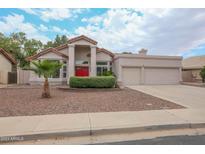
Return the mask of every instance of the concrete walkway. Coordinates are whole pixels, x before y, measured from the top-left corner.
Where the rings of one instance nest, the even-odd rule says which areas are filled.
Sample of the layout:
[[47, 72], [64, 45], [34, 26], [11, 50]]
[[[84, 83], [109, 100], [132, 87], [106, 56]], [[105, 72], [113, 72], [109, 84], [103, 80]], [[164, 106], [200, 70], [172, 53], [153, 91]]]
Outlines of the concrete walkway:
[[68, 114], [51, 115], [33, 116], [6, 117], [0, 117], [0, 137], [11, 136], [23, 136], [25, 140], [26, 136], [28, 136], [28, 139], [34, 139], [40, 137], [47, 137], [53, 134], [57, 136], [61, 135], [74, 136], [78, 135], [78, 136], [109, 133], [114, 133], [122, 131], [126, 132], [133, 131], [143, 131], [152, 129], [177, 128], [193, 128], [196, 126], [193, 124], [197, 124], [197, 127], [205, 127], [205, 114], [204, 110], [192, 109], [180, 109], [176, 110], [157, 110], [147, 111], [125, 112], [118, 112], [96, 113]]

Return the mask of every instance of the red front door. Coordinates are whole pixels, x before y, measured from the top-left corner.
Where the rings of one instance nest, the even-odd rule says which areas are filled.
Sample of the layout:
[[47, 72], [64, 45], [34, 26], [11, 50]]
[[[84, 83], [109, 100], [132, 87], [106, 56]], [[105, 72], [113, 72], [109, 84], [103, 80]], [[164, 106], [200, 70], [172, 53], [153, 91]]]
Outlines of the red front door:
[[75, 75], [78, 76], [89, 76], [89, 71], [88, 67], [76, 67], [76, 70]]

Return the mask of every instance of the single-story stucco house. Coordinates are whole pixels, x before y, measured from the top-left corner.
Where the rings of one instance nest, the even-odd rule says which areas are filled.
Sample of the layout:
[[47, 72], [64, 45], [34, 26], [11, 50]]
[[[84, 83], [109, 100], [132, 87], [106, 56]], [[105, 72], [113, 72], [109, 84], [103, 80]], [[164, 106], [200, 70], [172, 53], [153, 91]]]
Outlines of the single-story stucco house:
[[0, 48], [0, 84], [8, 84], [8, 73], [13, 71], [14, 67], [17, 63], [13, 57], [7, 52], [4, 49]]
[[182, 68], [183, 66], [182, 73], [182, 77], [183, 81], [188, 82], [202, 82], [202, 77], [201, 79], [200, 73], [201, 69], [205, 66], [205, 55], [203, 56], [196, 56], [187, 58], [182, 61]]
[[[72, 76], [92, 76], [101, 75], [105, 71], [112, 71], [116, 75], [118, 82], [124, 85], [154, 84], [178, 84], [181, 80], [181, 65], [182, 57], [176, 56], [165, 56], [147, 55], [147, 50], [144, 49], [139, 52], [139, 54], [120, 54], [114, 53], [108, 50], [103, 48], [99, 48], [96, 41], [86, 36], [82, 35], [68, 40], [68, 43], [55, 48], [51, 48], [43, 50], [27, 59], [31, 61], [48, 59], [51, 60], [55, 60], [63, 62], [65, 64], [63, 68], [59, 70], [56, 76], [49, 79], [51, 83], [59, 84], [66, 83], [68, 79]], [[43, 79], [31, 72], [30, 79], [30, 84], [35, 84], [42, 83]]]

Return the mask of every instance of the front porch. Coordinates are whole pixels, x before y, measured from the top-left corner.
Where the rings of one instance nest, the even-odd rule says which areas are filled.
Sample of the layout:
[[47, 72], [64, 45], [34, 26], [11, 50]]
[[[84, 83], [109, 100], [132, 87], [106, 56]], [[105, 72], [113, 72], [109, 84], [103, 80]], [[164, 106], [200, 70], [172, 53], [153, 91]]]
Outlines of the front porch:
[[72, 76], [96, 76], [96, 46], [94, 45], [78, 45], [70, 44], [68, 50], [69, 55], [68, 68], [68, 78], [70, 78]]

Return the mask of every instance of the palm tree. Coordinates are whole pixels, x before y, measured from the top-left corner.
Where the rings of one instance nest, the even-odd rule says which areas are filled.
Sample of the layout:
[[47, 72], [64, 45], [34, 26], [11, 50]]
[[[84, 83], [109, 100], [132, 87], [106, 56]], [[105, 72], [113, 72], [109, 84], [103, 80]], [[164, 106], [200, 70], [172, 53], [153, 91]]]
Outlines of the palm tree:
[[42, 98], [48, 98], [52, 97], [50, 95], [50, 90], [49, 85], [48, 78], [54, 76], [57, 72], [62, 66], [64, 64], [55, 61], [43, 60], [44, 61], [32, 62], [32, 63], [34, 67], [31, 67], [30, 70], [35, 72], [37, 75], [42, 76], [43, 76], [45, 80], [44, 83], [42, 95]]

